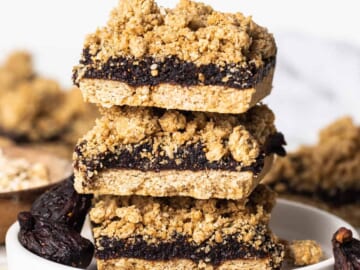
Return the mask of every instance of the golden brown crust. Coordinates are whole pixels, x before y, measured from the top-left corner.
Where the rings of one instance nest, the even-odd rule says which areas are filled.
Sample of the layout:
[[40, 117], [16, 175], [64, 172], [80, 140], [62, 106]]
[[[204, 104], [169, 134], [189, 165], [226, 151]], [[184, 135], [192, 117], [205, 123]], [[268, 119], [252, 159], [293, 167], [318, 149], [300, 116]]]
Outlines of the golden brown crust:
[[[177, 241], [176, 235], [182, 236], [184, 240], [183, 245], [195, 245], [205, 249], [208, 253], [219, 245], [226, 245], [226, 241], [231, 237], [253, 252], [246, 255], [246, 260], [237, 259], [220, 261], [220, 265], [212, 263], [211, 258], [192, 262], [187, 260], [147, 261], [154, 267], [170, 267], [174, 262], [187, 264], [192, 269], [240, 269], [234, 267], [247, 267], [266, 264], [270, 268], [279, 266], [284, 256], [282, 250], [268, 228], [270, 213], [275, 203], [274, 193], [264, 186], [260, 185], [247, 201], [221, 200], [214, 199], [206, 200], [198, 200], [187, 197], [176, 197], [160, 198], [137, 196], [124, 197], [108, 196], [96, 197], [95, 204], [90, 213], [90, 218], [93, 225], [93, 233], [97, 249], [102, 253], [111, 248], [104, 239], [111, 239], [115, 246], [118, 241], [124, 241], [130, 245], [134, 244], [132, 238], [141, 239], [150, 248], [160, 247], [162, 243]], [[121, 254], [116, 254], [120, 260], [99, 260], [98, 263], [107, 265], [111, 267], [118, 267], [121, 262], [123, 267], [138, 267], [135, 269], [149, 269], [144, 266], [145, 260], [127, 259], [122, 258]]]
[[271, 92], [274, 70], [273, 68], [264, 79], [253, 87], [241, 90], [225, 86], [213, 86], [215, 85], [205, 86], [200, 85], [192, 86], [184, 86], [164, 83], [152, 86], [148, 85], [139, 87], [131, 86], [124, 82], [95, 79], [81, 79], [79, 85], [84, 97], [85, 101], [100, 104], [105, 107], [110, 107], [114, 105], [145, 106], [149, 106], [170, 109], [177, 109], [193, 111], [215, 112], [222, 113], [244, 113], [254, 106]]
[[75, 170], [75, 188], [79, 193], [98, 194], [111, 194], [121, 196], [135, 195], [164, 197], [165, 196], [188, 196], [200, 199], [218, 198], [233, 199], [243, 199], [247, 198], [269, 169], [272, 163], [272, 157], [267, 157], [265, 161], [265, 165], [262, 171], [259, 175], [255, 176], [253, 172], [233, 172], [213, 170], [206, 170], [197, 172], [189, 171], [165, 170], [167, 171], [153, 172], [149, 171], [143, 172], [139, 170], [109, 169], [99, 173], [90, 181], [84, 176], [82, 172]]
[[151, 261], [139, 259], [127, 258], [120, 258], [122, 259], [104, 260], [97, 260], [97, 266], [99, 270], [171, 270], [175, 269], [180, 270], [245, 270], [269, 270], [273, 269], [270, 265], [270, 259], [252, 259], [234, 260], [226, 261], [220, 265], [216, 267], [206, 263], [202, 261], [203, 262], [196, 263], [190, 260], [180, 259], [176, 260], [164, 261]]
[[146, 152], [146, 158], [153, 159], [157, 153], [163, 153], [171, 159], [175, 158], [174, 154], [180, 146], [202, 142], [207, 160], [211, 161], [218, 161], [229, 154], [238, 162], [242, 162], [243, 166], [248, 166], [255, 162], [268, 137], [276, 132], [274, 124], [274, 115], [266, 105], [260, 105], [250, 109], [247, 113], [240, 115], [228, 115], [211, 113], [157, 110], [153, 108], [133, 107], [113, 107], [109, 109], [102, 109], [103, 117], [96, 122], [96, 126], [79, 141], [86, 142], [81, 148], [82, 158], [90, 159], [104, 153], [110, 152], [115, 153], [120, 147], [132, 148], [138, 145], [151, 144], [152, 152]]
[[84, 47], [89, 49], [94, 59], [104, 63], [111, 57], [118, 56], [133, 56], [137, 58], [147, 56], [152, 56], [159, 59], [171, 55], [175, 55], [180, 59], [198, 64], [204, 64], [215, 63], [220, 65], [226, 63], [231, 59], [231, 63], [247, 63], [251, 62], [259, 66], [263, 65], [263, 60], [276, 55], [276, 47], [273, 36], [268, 33], [266, 29], [255, 24], [250, 17], [246, 17], [240, 13], [231, 14], [218, 12], [203, 4], [186, 0], [181, 0], [175, 9], [160, 9], [153, 0], [125, 0], [119, 1], [119, 5], [114, 9], [106, 26], [97, 30], [94, 34], [88, 35]]
[[153, 243], [159, 241], [166, 241], [174, 238], [174, 233], [179, 233], [187, 236], [189, 241], [193, 241], [199, 245], [205, 241], [212, 239], [214, 243], [219, 242], [227, 235], [240, 234], [243, 241], [258, 245], [262, 242], [257, 243], [259, 238], [254, 229], [258, 224], [268, 224], [271, 210], [275, 203], [275, 194], [265, 186], [260, 185], [248, 201], [211, 199], [207, 200], [199, 200], [188, 197], [169, 197], [163, 198], [136, 196], [100, 196], [95, 199], [95, 204], [90, 212], [90, 219], [93, 224], [93, 232], [95, 239], [106, 236], [121, 239], [128, 239], [131, 235], [146, 236], [147, 243]]

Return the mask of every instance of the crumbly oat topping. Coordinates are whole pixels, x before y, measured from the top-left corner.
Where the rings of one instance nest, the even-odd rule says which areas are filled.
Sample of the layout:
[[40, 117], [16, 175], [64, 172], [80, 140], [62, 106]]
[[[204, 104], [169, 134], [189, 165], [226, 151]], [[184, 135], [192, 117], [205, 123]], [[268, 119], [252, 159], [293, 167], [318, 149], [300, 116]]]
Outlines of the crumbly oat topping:
[[44, 164], [40, 163], [31, 163], [25, 159], [19, 158], [9, 158], [4, 155], [0, 148], [0, 192], [6, 192], [17, 191], [41, 186], [49, 184], [50, 180], [49, 176], [48, 169]]
[[[263, 60], [275, 56], [276, 52], [276, 46], [273, 36], [264, 28], [253, 22], [251, 17], [247, 17], [240, 13], [221, 13], [204, 4], [187, 0], [181, 0], [174, 9], [159, 8], [154, 0], [120, 0], [118, 5], [112, 12], [106, 26], [99, 29], [87, 37], [84, 47], [90, 49], [93, 59], [105, 63], [110, 57], [125, 56], [140, 58], [146, 56], [151, 56], [161, 59], [168, 56], [176, 56], [181, 60], [193, 62], [199, 65], [213, 63], [221, 65], [229, 62], [236, 63], [253, 63], [258, 67], [263, 66]], [[153, 71], [156, 77], [156, 67]]]
[[274, 116], [270, 109], [264, 105], [258, 105], [251, 109], [247, 113], [239, 115], [231, 115], [211, 113], [175, 111], [141, 107], [113, 107], [109, 109], [102, 109], [103, 117], [96, 122], [96, 126], [80, 140], [87, 142], [82, 152], [86, 159], [109, 151], [114, 153], [120, 147], [132, 148], [137, 145], [148, 144], [152, 145], [152, 152], [144, 152], [144, 157], [151, 159], [158, 153], [166, 154], [170, 159], [174, 158], [174, 154], [180, 145], [192, 144], [202, 142], [208, 161], [220, 161], [226, 154], [231, 154], [234, 159], [246, 166], [250, 165], [255, 162], [268, 136], [275, 133]]
[[318, 145], [301, 147], [297, 152], [287, 154], [287, 157], [278, 159], [270, 173], [265, 177], [264, 182], [273, 184], [276, 190], [281, 193], [286, 192], [288, 187], [299, 192], [314, 192], [319, 191], [326, 192], [328, 196], [334, 195], [338, 192], [349, 190], [360, 190], [360, 126], [356, 126], [350, 117], [345, 117], [336, 121], [321, 131], [319, 137]]
[[295, 240], [291, 242], [287, 245], [287, 249], [288, 255], [293, 262], [295, 266], [303, 266], [318, 263], [321, 259], [323, 255], [321, 247], [316, 241], [310, 240]]
[[174, 234], [180, 234], [186, 236], [190, 242], [200, 244], [206, 241], [210, 243], [221, 243], [226, 236], [236, 234], [238, 235], [238, 240], [248, 243], [257, 248], [263, 244], [265, 231], [260, 232], [255, 229], [257, 225], [267, 226], [270, 216], [271, 209], [275, 203], [274, 193], [264, 186], [260, 185], [245, 206], [244, 201], [222, 200], [215, 199], [205, 200], [197, 200], [187, 197], [176, 197], [160, 198], [135, 196], [129, 197], [102, 196], [97, 199], [93, 208], [90, 212], [90, 218], [94, 226], [93, 231], [95, 239], [104, 236], [112, 238], [123, 239], [140, 236], [149, 243], [163, 242], [174, 238]]
[[[73, 146], [78, 138], [83, 135], [88, 128], [90, 128], [89, 123], [93, 124], [96, 110], [93, 105], [88, 105], [83, 102], [79, 88], [75, 88], [69, 91], [64, 91], [56, 81], [49, 79], [43, 78], [35, 74], [33, 68], [31, 55], [25, 52], [16, 52], [11, 54], [0, 68], [0, 132], [9, 137], [16, 140], [35, 141], [44, 140], [64, 136], [63, 140], [70, 143]], [[86, 129], [81, 128], [83, 124], [87, 124]], [[81, 124], [76, 120], [81, 120]]]

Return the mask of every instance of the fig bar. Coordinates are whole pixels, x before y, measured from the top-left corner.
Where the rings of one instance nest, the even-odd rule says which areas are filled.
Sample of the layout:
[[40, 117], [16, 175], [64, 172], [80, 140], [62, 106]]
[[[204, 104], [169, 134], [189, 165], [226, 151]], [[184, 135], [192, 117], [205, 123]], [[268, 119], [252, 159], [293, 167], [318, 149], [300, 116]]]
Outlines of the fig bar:
[[186, 0], [182, 0], [174, 9], [160, 9], [153, 0], [122, 0], [113, 11], [107, 25], [88, 36], [85, 42], [82, 57], [78, 66], [74, 68], [73, 79], [82, 91], [85, 100], [107, 107], [114, 105], [149, 106], [172, 109], [226, 113], [243, 113], [260, 101], [271, 92], [276, 55], [276, 45], [273, 37], [268, 31], [240, 13], [231, 14], [218, 12], [206, 5]]
[[256, 186], [271, 164], [273, 153], [284, 154], [282, 146], [284, 142], [281, 134], [277, 133], [274, 123], [274, 115], [266, 105], [257, 105], [244, 114], [232, 115], [212, 113], [182, 111], [140, 107], [116, 107], [102, 110], [103, 117], [97, 121], [96, 126], [79, 141], [75, 149], [74, 161], [75, 173], [75, 187], [79, 193], [87, 193], [121, 195], [170, 196], [188, 196], [200, 199], [216, 198], [237, 199], [245, 199]]
[[260, 185], [251, 196], [246, 205], [240, 201], [234, 201], [213, 199], [207, 200], [197, 200], [187, 197], [175, 197], [161, 198], [133, 196], [129, 197], [119, 197], [109, 196], [99, 197], [90, 213], [96, 248], [96, 256], [99, 270], [132, 269], [177, 269], [182, 270], [197, 269], [279, 269], [284, 254], [283, 246], [276, 241], [268, 227], [270, 212], [275, 202], [273, 193], [264, 186]]

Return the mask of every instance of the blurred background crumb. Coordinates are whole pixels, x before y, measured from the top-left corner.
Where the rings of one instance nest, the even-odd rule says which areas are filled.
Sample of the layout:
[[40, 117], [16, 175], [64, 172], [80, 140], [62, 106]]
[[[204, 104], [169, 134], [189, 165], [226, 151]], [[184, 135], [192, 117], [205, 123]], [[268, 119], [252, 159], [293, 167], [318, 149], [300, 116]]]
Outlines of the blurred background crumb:
[[31, 55], [26, 51], [12, 52], [0, 67], [0, 146], [12, 143], [35, 146], [54, 153], [62, 157], [70, 158], [76, 141], [80, 137], [92, 126], [97, 115], [97, 109], [95, 105], [87, 104], [83, 102], [80, 90], [74, 87], [70, 89], [62, 89], [60, 85], [57, 81], [42, 77], [33, 68]]

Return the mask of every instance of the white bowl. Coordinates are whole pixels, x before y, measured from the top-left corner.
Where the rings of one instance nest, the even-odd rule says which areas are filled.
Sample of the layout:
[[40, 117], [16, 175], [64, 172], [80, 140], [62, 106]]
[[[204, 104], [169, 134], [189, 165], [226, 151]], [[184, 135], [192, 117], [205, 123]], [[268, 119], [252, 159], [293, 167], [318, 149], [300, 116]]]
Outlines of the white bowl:
[[[358, 231], [345, 221], [340, 218], [329, 213], [304, 204], [282, 199], [278, 199], [277, 204], [272, 213], [272, 217], [270, 225], [274, 233], [282, 239], [291, 240], [314, 240], [321, 245], [324, 255], [322, 261], [316, 264], [308, 266], [296, 268], [298, 270], [333, 270], [334, 266], [334, 261], [332, 253], [332, 248], [331, 239], [336, 230], [341, 227], [345, 227], [352, 230], [354, 238], [359, 238]], [[285, 266], [284, 265], [283, 269], [291, 269]]]
[[[321, 244], [325, 255], [323, 259], [320, 263], [305, 267], [295, 269], [300, 270], [328, 270], [333, 269], [334, 260], [332, 256], [332, 252], [331, 239], [334, 232], [339, 228], [343, 226], [352, 230], [354, 238], [360, 238], [357, 232], [353, 227], [343, 220], [333, 215], [318, 209], [298, 203], [285, 200], [279, 199], [276, 206], [273, 211], [270, 225], [275, 234], [284, 239], [289, 240], [311, 239], [316, 241]], [[66, 266], [46, 260], [28, 251], [19, 243], [18, 238], [19, 227], [18, 223], [14, 223], [7, 232], [6, 241], [6, 246], [8, 266], [8, 270], [14, 270], [23, 269], [25, 264], [27, 269], [48, 270], [48, 269], [57, 270], [78, 269], [72, 267]], [[83, 234], [86, 238], [91, 238], [89, 222], [86, 222], [84, 227]], [[88, 269], [96, 270], [94, 261]], [[290, 269], [285, 266], [284, 269]]]

